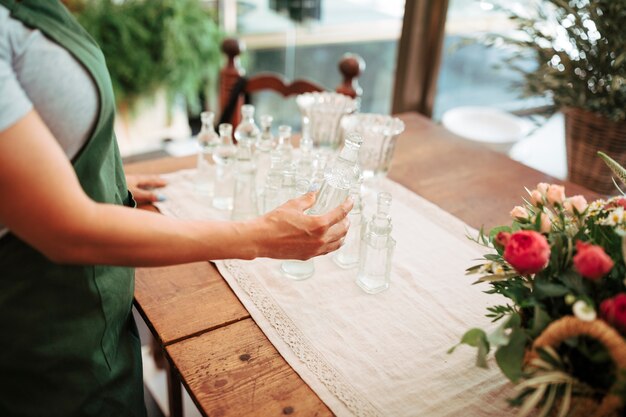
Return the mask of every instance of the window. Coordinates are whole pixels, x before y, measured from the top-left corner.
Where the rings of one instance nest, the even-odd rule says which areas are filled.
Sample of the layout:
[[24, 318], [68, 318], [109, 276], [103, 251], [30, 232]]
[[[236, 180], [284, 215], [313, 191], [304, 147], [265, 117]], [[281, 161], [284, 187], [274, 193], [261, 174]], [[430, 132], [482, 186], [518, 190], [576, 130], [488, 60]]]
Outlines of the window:
[[[246, 2], [237, 2], [236, 25], [237, 36], [247, 44], [247, 51], [243, 57], [244, 66], [249, 74], [270, 71], [281, 73], [288, 79], [304, 78], [312, 80], [332, 91], [341, 81], [337, 65], [343, 54], [347, 52], [357, 53], [366, 61], [366, 71], [358, 78], [362, 89], [361, 112], [390, 113], [396, 61], [397, 42], [400, 37], [405, 0], [308, 0], [296, 1], [274, 0], [251, 0]], [[272, 93], [261, 93], [252, 98], [257, 106], [257, 114], [272, 114], [276, 123], [287, 123], [299, 128], [300, 118], [294, 100], [286, 100]]]

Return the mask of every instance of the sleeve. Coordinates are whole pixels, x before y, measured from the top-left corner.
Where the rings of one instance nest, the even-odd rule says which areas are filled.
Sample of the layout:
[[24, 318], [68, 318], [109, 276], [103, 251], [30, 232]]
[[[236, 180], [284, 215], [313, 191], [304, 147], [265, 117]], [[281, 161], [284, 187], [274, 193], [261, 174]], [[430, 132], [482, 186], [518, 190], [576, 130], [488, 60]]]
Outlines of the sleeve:
[[30, 100], [22, 88], [12, 67], [12, 53], [8, 35], [9, 26], [8, 17], [4, 16], [0, 13], [0, 132], [14, 124], [31, 110], [33, 106]]

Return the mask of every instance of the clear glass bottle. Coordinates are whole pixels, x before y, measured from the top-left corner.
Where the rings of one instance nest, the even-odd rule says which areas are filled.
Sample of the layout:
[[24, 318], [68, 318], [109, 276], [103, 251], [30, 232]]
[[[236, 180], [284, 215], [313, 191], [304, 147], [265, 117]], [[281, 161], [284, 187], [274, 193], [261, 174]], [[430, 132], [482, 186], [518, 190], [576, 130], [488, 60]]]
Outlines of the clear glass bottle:
[[238, 145], [245, 144], [251, 147], [255, 145], [260, 135], [260, 130], [254, 120], [254, 115], [255, 109], [253, 105], [246, 104], [241, 107], [241, 121], [235, 130], [234, 135]]
[[349, 269], [357, 266], [359, 262], [361, 235], [363, 223], [363, 205], [361, 197], [361, 183], [359, 182], [352, 187], [350, 191], [350, 196], [353, 201], [353, 207], [348, 216], [350, 223], [350, 227], [344, 241], [343, 246], [338, 249], [333, 256], [333, 260], [340, 268]]
[[227, 123], [219, 124], [220, 144], [213, 154], [213, 158], [216, 165], [216, 177], [213, 200], [213, 206], [218, 209], [223, 210], [231, 210], [233, 205], [234, 178], [233, 171], [233, 167], [237, 149], [233, 142], [232, 135], [232, 125]]
[[220, 143], [219, 135], [215, 132], [214, 123], [214, 112], [201, 112], [201, 120], [202, 124], [201, 129], [197, 137], [199, 148], [197, 159], [197, 165], [195, 181], [195, 189], [200, 195], [212, 196], [214, 185], [214, 178], [213, 153]]
[[283, 180], [283, 167], [281, 154], [274, 149], [270, 154], [270, 168], [266, 176], [261, 197], [261, 213], [267, 213], [280, 205], [280, 192]]
[[297, 181], [299, 185], [299, 189], [307, 190], [312, 182], [314, 157], [313, 152], [313, 141], [309, 134], [308, 123], [304, 123], [302, 127], [302, 137], [300, 140], [299, 155], [296, 172]]
[[328, 156], [324, 153], [316, 153], [314, 157], [313, 164], [313, 171], [311, 179], [311, 189], [314, 191], [318, 191], [324, 181], [325, 170], [328, 159]]
[[[261, 132], [256, 143], [256, 155], [255, 155], [257, 174], [256, 180], [257, 186], [257, 192], [260, 197], [263, 193], [263, 190], [265, 186], [266, 178], [270, 169], [271, 163], [271, 157], [270, 155], [274, 147], [274, 137], [271, 131], [273, 117], [268, 115], [262, 115], [260, 118]], [[260, 211], [263, 211], [262, 206]]]
[[248, 141], [239, 141], [234, 171], [235, 171], [235, 179], [233, 209], [231, 215], [231, 219], [236, 221], [252, 219], [258, 216], [258, 207], [256, 185], [256, 168], [252, 153], [252, 144]]
[[392, 199], [391, 194], [382, 192], [378, 194], [377, 211], [364, 228], [363, 235], [361, 241], [359, 265], [356, 282], [366, 293], [375, 294], [385, 290], [389, 287], [393, 253], [396, 244], [395, 240], [391, 237], [392, 223], [389, 213]]
[[292, 163], [293, 159], [293, 147], [291, 143], [292, 130], [290, 126], [285, 125], [281, 125], [278, 129], [278, 142], [275, 149], [281, 154], [283, 163], [286, 165]]
[[281, 187], [279, 193], [279, 205], [280, 205], [292, 199], [297, 197], [296, 176], [296, 167], [292, 164], [288, 164], [283, 167], [283, 171]]
[[[358, 165], [358, 153], [362, 140], [361, 136], [352, 132], [346, 137], [344, 145], [339, 155], [333, 164], [325, 171], [324, 180], [321, 186], [313, 206], [308, 210], [307, 214], [312, 215], [322, 215], [328, 212], [344, 202], [353, 186], [361, 181], [361, 171]], [[292, 260], [284, 261], [281, 265], [282, 273], [289, 278], [296, 280], [302, 280], [311, 277], [315, 270], [313, 260], [311, 259], [306, 261]]]

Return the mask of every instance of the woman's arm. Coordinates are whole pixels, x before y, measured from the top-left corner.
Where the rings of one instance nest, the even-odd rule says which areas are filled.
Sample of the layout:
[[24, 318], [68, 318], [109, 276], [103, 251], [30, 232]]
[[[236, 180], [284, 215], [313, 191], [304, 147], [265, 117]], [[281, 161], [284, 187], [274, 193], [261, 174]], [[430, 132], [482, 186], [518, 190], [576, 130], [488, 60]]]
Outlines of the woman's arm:
[[351, 208], [351, 202], [347, 201], [336, 209], [323, 216], [308, 216], [302, 213], [314, 203], [313, 193], [296, 199], [257, 219], [244, 222], [184, 221], [141, 210], [93, 202], [83, 191], [72, 167], [59, 145], [35, 111], [31, 111], [24, 118], [0, 133], [0, 221], [19, 237], [56, 262], [75, 264], [104, 264], [138, 266], [152, 266], [231, 258], [251, 259], [258, 257], [305, 259], [332, 251], [339, 247], [348, 227], [346, 216]]

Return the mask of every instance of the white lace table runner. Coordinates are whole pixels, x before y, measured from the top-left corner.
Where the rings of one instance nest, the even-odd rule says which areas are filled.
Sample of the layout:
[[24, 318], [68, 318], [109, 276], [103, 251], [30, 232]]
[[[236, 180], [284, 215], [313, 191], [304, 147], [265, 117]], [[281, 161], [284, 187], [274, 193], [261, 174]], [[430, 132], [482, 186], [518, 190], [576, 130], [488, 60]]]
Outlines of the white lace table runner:
[[[492, 361], [488, 370], [475, 367], [475, 349], [463, 346], [450, 355], [446, 353], [470, 327], [486, 327], [485, 308], [499, 301], [483, 293], [487, 286], [470, 286], [472, 278], [464, 275], [465, 268], [482, 255], [482, 249], [464, 236], [470, 228], [458, 219], [392, 181], [384, 179], [380, 187], [394, 197], [391, 212], [395, 226], [393, 235], [397, 242], [389, 289], [377, 295], [365, 294], [355, 283], [356, 270], [342, 270], [333, 263], [329, 255], [315, 259], [316, 273], [311, 279], [297, 282], [283, 277], [280, 272], [280, 261], [270, 259], [217, 261], [217, 267], [258, 325], [285, 359], [337, 416], [502, 416], [515, 414], [507, 408], [506, 397], [511, 396], [510, 387]], [[211, 209], [209, 200], [195, 195], [192, 170], [166, 175], [170, 183], [164, 191], [168, 201], [156, 204], [164, 214], [189, 219], [227, 218], [227, 214]], [[366, 213], [374, 211], [371, 203]]]

